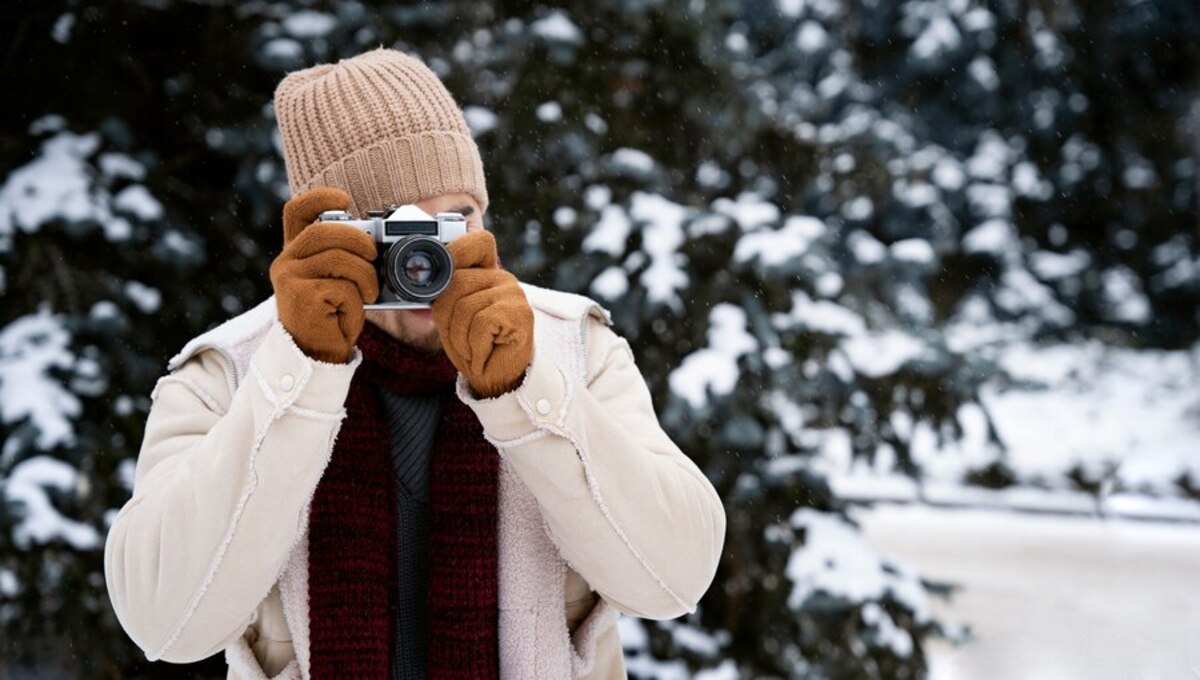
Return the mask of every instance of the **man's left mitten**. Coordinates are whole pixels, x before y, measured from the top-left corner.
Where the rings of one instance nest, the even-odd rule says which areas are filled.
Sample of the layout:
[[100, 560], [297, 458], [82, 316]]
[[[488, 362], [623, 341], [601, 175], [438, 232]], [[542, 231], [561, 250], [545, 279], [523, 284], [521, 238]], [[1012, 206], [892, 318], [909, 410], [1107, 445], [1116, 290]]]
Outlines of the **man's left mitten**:
[[445, 352], [453, 364], [465, 377], [476, 394], [483, 398], [491, 398], [512, 390], [520, 384], [532, 358], [533, 346], [533, 312], [515, 276], [499, 267], [495, 237], [488, 231], [472, 231], [454, 240], [448, 246], [456, 269], [450, 285], [432, 304], [432, 314]]

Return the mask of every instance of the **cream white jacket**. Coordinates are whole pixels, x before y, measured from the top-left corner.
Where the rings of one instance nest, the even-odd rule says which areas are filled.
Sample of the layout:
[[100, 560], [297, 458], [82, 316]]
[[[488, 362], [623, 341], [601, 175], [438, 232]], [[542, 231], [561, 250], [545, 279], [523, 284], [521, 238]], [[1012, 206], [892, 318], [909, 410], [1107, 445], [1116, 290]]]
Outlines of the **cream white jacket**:
[[[343, 405], [360, 354], [343, 366], [314, 361], [301, 352], [276, 318], [274, 299], [189, 342], [154, 389], [132, 497], [115, 518], [106, 541], [105, 567], [108, 590], [121, 625], [152, 661], [191, 662], [225, 650], [230, 678], [308, 678], [307, 527], [309, 502], [330, 456], [344, 413]], [[520, 387], [494, 399], [476, 400], [460, 374], [457, 396], [473, 410], [501, 457], [499, 516], [500, 664], [503, 678], [624, 678], [622, 650], [615, 623], [620, 613], [656, 620], [691, 612], [712, 581], [723, 545], [725, 520], [721, 501], [704, 475], [661, 430], [646, 386], [626, 341], [612, 331], [607, 311], [587, 298], [522, 284], [535, 314], [535, 347], [531, 364]]]

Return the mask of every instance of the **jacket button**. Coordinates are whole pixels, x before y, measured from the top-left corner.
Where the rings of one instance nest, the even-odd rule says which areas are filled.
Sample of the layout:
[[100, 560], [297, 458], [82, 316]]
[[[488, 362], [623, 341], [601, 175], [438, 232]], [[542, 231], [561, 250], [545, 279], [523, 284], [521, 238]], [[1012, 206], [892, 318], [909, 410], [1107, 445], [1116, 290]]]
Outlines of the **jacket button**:
[[551, 410], [551, 405], [549, 401], [545, 399], [539, 399], [536, 403], [535, 407], [537, 411], [540, 415], [548, 415]]
[[295, 378], [290, 374], [286, 374], [282, 376], [280, 382], [280, 386], [285, 392], [290, 391], [294, 388], [295, 384]]

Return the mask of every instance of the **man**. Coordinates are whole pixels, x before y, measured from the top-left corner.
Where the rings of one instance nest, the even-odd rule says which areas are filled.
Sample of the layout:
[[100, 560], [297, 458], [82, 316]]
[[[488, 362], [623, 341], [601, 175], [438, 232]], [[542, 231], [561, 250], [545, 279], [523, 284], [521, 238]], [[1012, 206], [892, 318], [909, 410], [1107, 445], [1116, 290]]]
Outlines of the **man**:
[[[152, 660], [191, 662], [224, 650], [231, 678], [313, 677], [624, 678], [617, 613], [664, 620], [691, 611], [711, 583], [723, 544], [725, 516], [711, 483], [662, 431], [627, 343], [610, 329], [608, 313], [589, 299], [522, 284], [498, 265], [494, 239], [481, 222], [488, 200], [479, 153], [450, 94], [422, 62], [383, 48], [286, 75], [274, 93], [292, 199], [284, 208], [284, 248], [270, 270], [275, 297], [188, 343], [155, 388], [131, 499], [114, 520], [106, 545], [107, 586], [122, 626]], [[358, 216], [393, 203], [464, 213], [469, 231], [448, 245], [457, 267], [449, 287], [427, 311], [363, 311], [378, 295], [373, 239], [350, 225], [314, 221], [323, 210], [345, 209]]]

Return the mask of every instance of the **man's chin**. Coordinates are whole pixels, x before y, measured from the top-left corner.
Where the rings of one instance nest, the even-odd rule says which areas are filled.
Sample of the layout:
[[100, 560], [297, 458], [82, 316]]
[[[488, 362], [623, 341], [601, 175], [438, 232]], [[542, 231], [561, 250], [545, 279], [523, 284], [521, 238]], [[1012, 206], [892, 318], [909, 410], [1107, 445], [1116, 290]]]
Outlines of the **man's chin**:
[[397, 340], [420, 351], [431, 354], [435, 354], [443, 350], [439, 335], [428, 310], [373, 310], [368, 312], [367, 318]]
[[403, 318], [400, 328], [399, 339], [412, 346], [428, 353], [435, 353], [442, 350], [440, 337], [432, 319], [432, 312], [428, 309], [418, 309], [414, 310], [404, 310], [400, 313]]
[[435, 329], [432, 333], [421, 335], [415, 335], [408, 338], [401, 338], [402, 341], [419, 350], [429, 354], [435, 354], [443, 350], [439, 335]]

